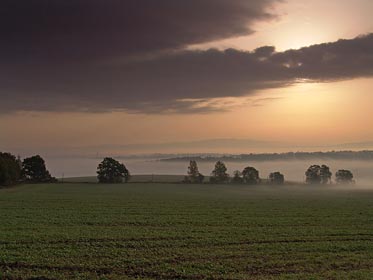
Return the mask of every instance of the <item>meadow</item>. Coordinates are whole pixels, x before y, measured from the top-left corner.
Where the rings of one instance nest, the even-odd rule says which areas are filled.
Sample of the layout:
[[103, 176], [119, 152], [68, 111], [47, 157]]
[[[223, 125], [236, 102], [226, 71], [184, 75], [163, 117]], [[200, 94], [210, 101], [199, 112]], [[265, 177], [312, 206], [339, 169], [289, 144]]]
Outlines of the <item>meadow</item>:
[[357, 186], [351, 188], [302, 186], [288, 186], [202, 185], [190, 185], [171, 183], [133, 183], [114, 185], [87, 183], [82, 178], [80, 182], [60, 184], [25, 185], [0, 190], [0, 279], [373, 279], [373, 190], [361, 189]]

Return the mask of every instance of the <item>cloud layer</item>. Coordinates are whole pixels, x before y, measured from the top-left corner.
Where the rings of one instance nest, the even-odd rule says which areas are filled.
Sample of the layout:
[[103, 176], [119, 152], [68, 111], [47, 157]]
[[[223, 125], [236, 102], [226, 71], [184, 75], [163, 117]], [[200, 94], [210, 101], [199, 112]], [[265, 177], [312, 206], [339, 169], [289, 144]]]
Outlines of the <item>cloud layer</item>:
[[131, 55], [164, 50], [181, 48], [187, 45], [252, 33], [251, 25], [258, 20], [266, 20], [274, 17], [266, 10], [274, 3], [280, 0], [189, 0], [185, 1], [165, 0], [76, 0], [72, 1], [54, 0], [3, 0], [0, 5], [0, 32], [1, 36], [0, 53], [2, 61], [38, 61], [54, 60], [58, 61], [75, 60], [89, 60]]
[[259, 1], [203, 0], [176, 1], [172, 0], [147, 1], [143, 0], [112, 0], [108, 1], [90, 0], [62, 1], [48, 0], [23, 1], [19, 0], [6, 0], [1, 3], [0, 30], [2, 34], [0, 76], [0, 112], [29, 111], [85, 111], [94, 112], [120, 110], [150, 113], [175, 112], [203, 112], [217, 108], [207, 101], [213, 98], [234, 97], [250, 95], [261, 89], [284, 87], [302, 79], [325, 82], [373, 75], [373, 34], [355, 38], [276, 53], [274, 46], [265, 46], [250, 52], [231, 49], [226, 50], [188, 51], [182, 49], [188, 45], [245, 34], [252, 33], [251, 24], [257, 20], [269, 19], [274, 17], [267, 12], [267, 8], [276, 1], [272, 0]]

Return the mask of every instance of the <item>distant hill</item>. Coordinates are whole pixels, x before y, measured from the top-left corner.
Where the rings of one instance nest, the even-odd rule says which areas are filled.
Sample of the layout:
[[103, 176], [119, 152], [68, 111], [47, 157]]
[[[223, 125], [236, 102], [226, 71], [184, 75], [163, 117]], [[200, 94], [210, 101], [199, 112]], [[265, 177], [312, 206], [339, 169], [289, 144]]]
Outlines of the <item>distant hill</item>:
[[233, 155], [204, 155], [194, 156], [196, 155], [188, 156], [177, 156], [168, 158], [160, 159], [160, 161], [187, 161], [191, 160], [202, 161], [215, 161], [219, 160], [226, 161], [270, 161], [293, 160], [307, 160], [311, 159], [340, 160], [373, 160], [373, 151], [332, 151], [328, 152], [298, 152], [276, 153], [264, 153], [254, 154], [256, 153]]

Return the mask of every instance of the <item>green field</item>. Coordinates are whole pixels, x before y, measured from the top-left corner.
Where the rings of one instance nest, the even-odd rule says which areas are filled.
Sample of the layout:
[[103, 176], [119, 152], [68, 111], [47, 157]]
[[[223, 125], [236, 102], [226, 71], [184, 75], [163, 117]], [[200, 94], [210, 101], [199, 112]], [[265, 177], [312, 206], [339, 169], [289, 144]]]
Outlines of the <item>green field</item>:
[[304, 186], [280, 187], [217, 185], [148, 184], [136, 183], [117, 185], [70, 183], [68, 184], [30, 185], [0, 190], [0, 279], [26, 279], [45, 276], [39, 279], [354, 279], [373, 279], [373, 191], [363, 190], [339, 190]]
[[[184, 179], [184, 175], [135, 175], [130, 178], [131, 183], [150, 183], [154, 182], [171, 183], [180, 183]], [[59, 181], [62, 181], [68, 183], [96, 183], [98, 182], [97, 177], [93, 176], [86, 176], [88, 177], [84, 177], [62, 178], [58, 178]]]

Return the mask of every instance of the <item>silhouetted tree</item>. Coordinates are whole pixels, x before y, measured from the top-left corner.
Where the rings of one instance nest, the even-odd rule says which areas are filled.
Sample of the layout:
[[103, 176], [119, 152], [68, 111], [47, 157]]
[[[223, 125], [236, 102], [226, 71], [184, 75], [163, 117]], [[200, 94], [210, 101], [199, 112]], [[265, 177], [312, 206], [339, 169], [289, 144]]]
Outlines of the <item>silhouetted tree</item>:
[[248, 184], [258, 184], [260, 181], [259, 175], [259, 171], [253, 167], [246, 167], [242, 172], [244, 182]]
[[272, 172], [274, 173], [270, 173], [269, 178], [269, 183], [275, 185], [283, 185], [285, 180], [283, 174], [279, 172]]
[[215, 167], [210, 178], [210, 182], [215, 183], [224, 183], [228, 181], [229, 179], [229, 174], [227, 174], [227, 169], [224, 163], [220, 161], [218, 161], [217, 163], [216, 161]]
[[306, 176], [306, 182], [309, 184], [326, 184], [330, 182], [331, 180], [332, 173], [330, 171], [329, 167], [325, 165], [320, 166], [318, 165], [313, 165], [308, 168], [308, 169], [305, 174]]
[[97, 177], [99, 182], [102, 183], [117, 183], [128, 182], [130, 178], [130, 174], [125, 165], [119, 162], [112, 158], [107, 157], [98, 165], [97, 172], [98, 176]]
[[318, 165], [313, 165], [309, 167], [305, 173], [306, 177], [306, 183], [311, 184], [319, 184], [321, 183], [320, 170], [321, 167]]
[[331, 182], [332, 173], [331, 172], [329, 167], [325, 165], [322, 165], [320, 170], [321, 184], [327, 184]]
[[56, 182], [57, 180], [53, 177], [51, 175], [47, 169], [44, 160], [41, 156], [37, 155], [27, 158], [25, 158], [22, 163], [22, 177], [26, 182], [35, 183], [45, 183]]
[[236, 170], [235, 172], [234, 170], [233, 176], [231, 180], [232, 183], [238, 184], [243, 183], [242, 173], [240, 171]]
[[338, 170], [335, 175], [336, 178], [336, 182], [339, 184], [350, 184], [354, 183], [353, 177], [354, 177], [352, 172], [348, 170]]
[[189, 183], [202, 183], [204, 179], [204, 176], [199, 172], [198, 167], [196, 161], [192, 160], [191, 160], [189, 165], [188, 168], [188, 176], [185, 177], [184, 182]]
[[0, 186], [7, 186], [16, 184], [20, 182], [21, 174], [21, 167], [18, 159], [13, 155], [9, 153], [1, 153], [0, 151]]

